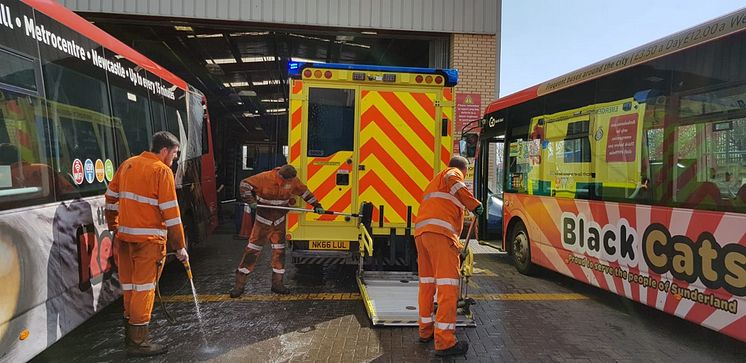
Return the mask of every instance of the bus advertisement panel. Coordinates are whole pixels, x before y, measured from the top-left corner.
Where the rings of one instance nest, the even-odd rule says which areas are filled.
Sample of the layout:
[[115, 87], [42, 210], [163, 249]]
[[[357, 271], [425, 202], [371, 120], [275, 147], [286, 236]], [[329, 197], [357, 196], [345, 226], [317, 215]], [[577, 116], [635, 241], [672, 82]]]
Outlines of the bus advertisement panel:
[[[720, 18], [491, 103], [484, 117], [480, 138], [480, 150], [490, 150], [479, 155], [475, 183], [477, 195], [486, 204], [490, 189], [502, 190], [502, 232], [496, 243], [511, 254], [518, 270], [529, 274], [536, 265], [547, 268], [746, 342], [746, 67], [741, 45], [746, 41], [745, 10]], [[654, 49], [655, 55], [634, 57], [642, 49]], [[485, 236], [487, 221], [482, 217], [480, 235]], [[498, 174], [501, 186], [487, 185]]]
[[185, 82], [55, 2], [0, 0], [0, 102], [0, 302], [0, 361], [27, 361], [119, 297], [121, 287], [117, 279], [117, 246], [104, 221], [104, 193], [118, 165], [127, 158], [149, 149], [150, 135], [159, 130], [171, 130], [181, 141], [181, 157], [175, 172], [182, 216], [190, 241], [205, 235], [216, 225], [216, 203], [212, 143], [204, 96]]

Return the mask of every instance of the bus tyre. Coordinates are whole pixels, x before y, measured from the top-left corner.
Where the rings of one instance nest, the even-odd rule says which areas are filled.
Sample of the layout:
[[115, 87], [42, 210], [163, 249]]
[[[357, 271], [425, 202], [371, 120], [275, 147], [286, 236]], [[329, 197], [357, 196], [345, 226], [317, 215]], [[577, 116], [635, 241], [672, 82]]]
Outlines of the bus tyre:
[[531, 255], [529, 243], [529, 237], [523, 222], [519, 221], [513, 226], [510, 241], [512, 249], [514, 264], [518, 272], [529, 276], [534, 270], [534, 266], [531, 260]]

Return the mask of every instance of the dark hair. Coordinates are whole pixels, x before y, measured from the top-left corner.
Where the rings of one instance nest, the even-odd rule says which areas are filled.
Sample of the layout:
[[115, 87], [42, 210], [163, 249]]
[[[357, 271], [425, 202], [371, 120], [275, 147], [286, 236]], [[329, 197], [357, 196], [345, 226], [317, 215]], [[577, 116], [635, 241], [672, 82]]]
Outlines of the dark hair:
[[278, 170], [280, 176], [281, 176], [285, 179], [291, 179], [297, 176], [297, 170], [291, 165], [287, 164], [280, 167], [279, 172]]
[[448, 166], [450, 167], [454, 167], [460, 169], [467, 169], [468, 165], [468, 160], [465, 158], [461, 156], [455, 156], [450, 159]]
[[161, 149], [166, 148], [171, 149], [180, 145], [179, 140], [171, 133], [167, 131], [159, 131], [154, 134], [152, 138], [152, 144], [151, 151], [155, 153], [159, 153]]

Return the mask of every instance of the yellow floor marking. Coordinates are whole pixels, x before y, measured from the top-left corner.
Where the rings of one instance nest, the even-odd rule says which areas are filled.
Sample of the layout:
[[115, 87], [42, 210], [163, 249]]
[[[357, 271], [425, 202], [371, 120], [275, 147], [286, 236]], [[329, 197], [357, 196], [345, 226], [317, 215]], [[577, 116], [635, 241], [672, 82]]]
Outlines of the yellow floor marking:
[[[362, 300], [360, 293], [310, 293], [308, 294], [296, 294], [282, 295], [272, 294], [244, 295], [234, 299], [225, 294], [215, 294], [211, 295], [203, 294], [198, 295], [198, 300], [205, 303], [212, 302], [237, 301], [313, 301], [317, 300], [334, 301], [351, 301]], [[475, 300], [498, 301], [550, 301], [583, 300], [588, 299], [588, 297], [580, 294], [572, 293], [505, 293], [503, 294], [470, 294], [469, 296]], [[163, 301], [170, 303], [192, 303], [193, 299], [192, 295], [171, 295], [169, 296], [163, 296]]]

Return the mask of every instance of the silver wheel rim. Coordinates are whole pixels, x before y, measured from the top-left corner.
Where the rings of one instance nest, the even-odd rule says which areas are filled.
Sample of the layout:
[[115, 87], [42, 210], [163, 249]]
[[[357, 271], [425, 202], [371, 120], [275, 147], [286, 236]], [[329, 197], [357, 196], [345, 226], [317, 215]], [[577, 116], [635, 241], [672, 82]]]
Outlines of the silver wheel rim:
[[528, 254], [528, 241], [526, 235], [523, 231], [520, 231], [514, 238], [513, 244], [514, 248], [514, 253], [516, 258], [519, 263], [524, 264], [526, 261]]

